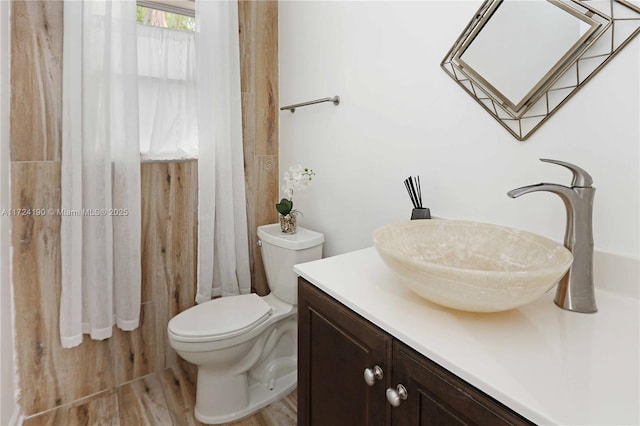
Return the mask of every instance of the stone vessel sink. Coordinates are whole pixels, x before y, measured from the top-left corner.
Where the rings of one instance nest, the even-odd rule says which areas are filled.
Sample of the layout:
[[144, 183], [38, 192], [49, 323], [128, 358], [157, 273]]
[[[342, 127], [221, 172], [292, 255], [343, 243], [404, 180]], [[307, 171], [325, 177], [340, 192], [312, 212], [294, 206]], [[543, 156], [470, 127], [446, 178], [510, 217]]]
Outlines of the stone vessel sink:
[[573, 256], [564, 246], [534, 233], [490, 224], [452, 220], [433, 219], [406, 221], [387, 225], [373, 232], [374, 244], [383, 261], [395, 272], [401, 283], [428, 300], [447, 307], [470, 312], [497, 312], [512, 309], [533, 301], [557, 284], [572, 264]]

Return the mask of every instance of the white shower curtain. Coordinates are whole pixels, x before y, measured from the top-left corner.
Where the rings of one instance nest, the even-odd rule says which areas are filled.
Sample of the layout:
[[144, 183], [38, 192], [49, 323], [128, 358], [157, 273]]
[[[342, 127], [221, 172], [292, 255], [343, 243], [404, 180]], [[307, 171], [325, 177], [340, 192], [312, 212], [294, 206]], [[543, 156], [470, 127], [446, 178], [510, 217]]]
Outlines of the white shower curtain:
[[82, 343], [83, 333], [88, 333], [94, 340], [111, 337], [114, 323], [123, 330], [132, 330], [138, 326], [141, 294], [140, 235], [140, 165], [138, 123], [136, 40], [136, 2], [131, 0], [119, 1], [92, 0], [88, 1], [64, 0], [63, 115], [61, 232], [62, 288], [60, 307], [60, 330], [62, 347], [72, 347]]
[[250, 279], [242, 138], [238, 13], [236, 1], [221, 1], [201, 0], [196, 2], [198, 29], [196, 36], [199, 158], [198, 163], [198, 224], [198, 285], [196, 302], [200, 303], [219, 295], [224, 296], [250, 292]]

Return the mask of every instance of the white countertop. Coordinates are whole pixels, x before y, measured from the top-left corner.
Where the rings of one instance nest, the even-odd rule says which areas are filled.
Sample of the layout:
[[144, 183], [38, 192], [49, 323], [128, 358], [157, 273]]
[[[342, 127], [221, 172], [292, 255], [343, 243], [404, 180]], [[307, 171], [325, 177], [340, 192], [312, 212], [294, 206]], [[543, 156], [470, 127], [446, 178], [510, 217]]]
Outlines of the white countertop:
[[537, 424], [582, 425], [640, 425], [640, 304], [638, 299], [596, 289], [596, 298], [599, 311], [595, 314], [583, 314], [564, 311], [553, 303], [554, 289], [538, 300], [518, 309], [500, 313], [486, 314], [467, 313], [444, 308], [420, 298], [400, 284], [373, 247], [295, 266], [295, 272], [354, 311], [424, 355]]

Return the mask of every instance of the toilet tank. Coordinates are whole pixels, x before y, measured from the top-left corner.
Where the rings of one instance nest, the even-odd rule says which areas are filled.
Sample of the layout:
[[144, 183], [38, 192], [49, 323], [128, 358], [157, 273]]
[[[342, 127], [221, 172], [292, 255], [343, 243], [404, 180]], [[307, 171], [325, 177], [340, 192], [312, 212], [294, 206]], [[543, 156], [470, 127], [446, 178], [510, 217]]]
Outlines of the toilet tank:
[[267, 225], [259, 226], [257, 231], [264, 266], [268, 283], [272, 294], [279, 299], [293, 305], [297, 305], [297, 274], [292, 270], [295, 264], [321, 259], [322, 255], [322, 247], [324, 240], [323, 234], [298, 226], [296, 234], [284, 234], [280, 229], [280, 225], [278, 223]]

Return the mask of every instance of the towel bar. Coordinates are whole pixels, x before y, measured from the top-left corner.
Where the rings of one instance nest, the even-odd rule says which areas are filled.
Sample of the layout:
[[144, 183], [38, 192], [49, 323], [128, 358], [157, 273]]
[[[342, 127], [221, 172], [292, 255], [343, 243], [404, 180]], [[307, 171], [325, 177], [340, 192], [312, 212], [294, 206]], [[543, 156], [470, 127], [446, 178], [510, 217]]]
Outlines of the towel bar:
[[340, 98], [339, 96], [335, 96], [332, 98], [329, 97], [310, 101], [281, 107], [280, 110], [290, 110], [293, 114], [293, 111], [294, 113], [296, 108], [324, 102], [331, 102], [335, 105], [339, 105], [340, 103]]

